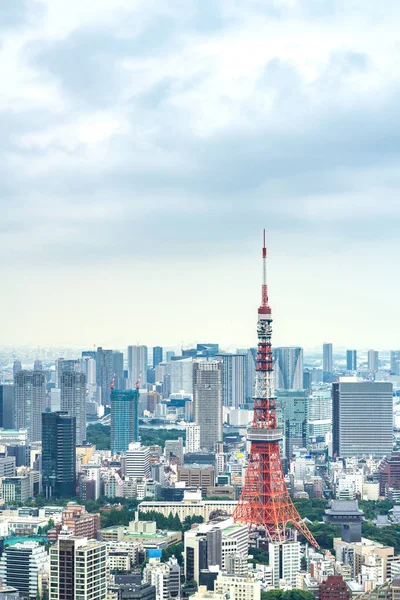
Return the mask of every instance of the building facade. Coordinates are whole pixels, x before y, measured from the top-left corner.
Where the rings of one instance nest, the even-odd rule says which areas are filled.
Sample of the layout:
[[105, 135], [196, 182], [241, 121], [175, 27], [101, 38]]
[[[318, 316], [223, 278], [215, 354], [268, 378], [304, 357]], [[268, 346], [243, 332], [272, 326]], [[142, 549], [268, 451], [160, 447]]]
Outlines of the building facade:
[[43, 435], [42, 444], [42, 481], [43, 493], [46, 499], [54, 498], [70, 498], [76, 496], [76, 445], [75, 418], [64, 412], [59, 412], [55, 413], [43, 413], [42, 418]]
[[216, 358], [222, 362], [222, 396], [223, 406], [234, 408], [238, 408], [242, 406], [246, 403], [247, 391], [247, 363], [248, 359], [247, 354], [219, 354]]
[[126, 477], [136, 479], [136, 478], [150, 477], [150, 451], [149, 447], [141, 446], [140, 443], [131, 443], [126, 453], [125, 472]]
[[215, 444], [222, 440], [222, 427], [223, 423], [222, 400], [222, 366], [221, 361], [196, 361], [193, 363], [194, 405], [194, 422], [200, 426], [200, 442], [201, 448], [208, 449], [214, 449]]
[[333, 373], [333, 347], [332, 343], [324, 343], [323, 346], [323, 372], [329, 374]]
[[368, 370], [371, 372], [377, 372], [379, 369], [379, 352], [372, 349], [368, 350]]
[[393, 388], [391, 383], [387, 382], [353, 381], [340, 381], [332, 385], [332, 418], [333, 440], [333, 454], [344, 458], [354, 456], [371, 455], [378, 458], [388, 455], [392, 452], [393, 444]]
[[75, 417], [76, 423], [76, 443], [81, 446], [86, 440], [86, 377], [83, 373], [73, 371], [62, 373], [60, 379], [60, 391], [61, 395], [60, 402], [60, 412], [68, 412], [70, 416]]
[[303, 381], [303, 349], [299, 347], [278, 347], [273, 350], [274, 362], [275, 384], [275, 388], [286, 390], [302, 389]]
[[42, 413], [45, 408], [45, 401], [46, 387], [45, 374], [41, 371], [30, 371], [24, 370], [16, 373], [14, 381], [15, 424], [17, 429], [27, 429], [27, 433], [29, 442], [40, 441], [42, 438]]
[[154, 347], [153, 348], [153, 368], [154, 368], [163, 361], [163, 348], [160, 346], [156, 346]]
[[347, 350], [346, 353], [346, 367], [347, 371], [351, 371], [353, 372], [357, 371], [357, 351], [355, 350]]
[[186, 440], [185, 449], [186, 453], [198, 452], [200, 449], [200, 426], [194, 423], [189, 423], [186, 428]]
[[39, 573], [45, 569], [48, 559], [45, 547], [36, 542], [29, 541], [21, 543], [18, 543], [7, 547], [3, 553], [0, 560], [0, 576], [2, 583], [15, 588], [19, 591], [21, 598], [25, 598], [29, 600], [35, 600], [39, 591], [38, 582]]
[[147, 383], [148, 350], [147, 346], [143, 345], [133, 345], [128, 347], [128, 376], [130, 380], [131, 387], [135, 387], [136, 381], [140, 379], [140, 383], [141, 387], [145, 387]]
[[106, 544], [82, 537], [71, 536], [59, 538], [57, 544], [50, 548], [50, 600], [103, 600], [107, 600], [107, 567]]
[[130, 443], [139, 441], [139, 394], [137, 390], [113, 390], [111, 393], [111, 451], [113, 454], [118, 453], [123, 453], [127, 451]]

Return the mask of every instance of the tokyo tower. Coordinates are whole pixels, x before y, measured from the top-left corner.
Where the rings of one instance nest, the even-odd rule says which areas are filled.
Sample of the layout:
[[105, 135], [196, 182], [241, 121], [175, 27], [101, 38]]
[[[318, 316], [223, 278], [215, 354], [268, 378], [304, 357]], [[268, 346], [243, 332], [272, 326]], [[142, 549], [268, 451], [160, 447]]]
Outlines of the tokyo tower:
[[258, 345], [256, 363], [256, 374], [253, 423], [247, 432], [247, 438], [250, 443], [250, 452], [245, 482], [241, 496], [233, 514], [235, 521], [248, 524], [252, 529], [264, 530], [270, 542], [287, 542], [291, 527], [297, 529], [313, 546], [318, 547], [316, 540], [303, 522], [290, 497], [284, 478], [280, 454], [279, 442], [282, 438], [282, 432], [277, 428], [276, 399], [274, 392], [273, 363], [271, 342], [272, 326], [272, 315], [268, 300], [266, 260], [267, 256], [264, 229], [264, 242], [262, 251], [263, 267], [262, 300], [258, 312]]

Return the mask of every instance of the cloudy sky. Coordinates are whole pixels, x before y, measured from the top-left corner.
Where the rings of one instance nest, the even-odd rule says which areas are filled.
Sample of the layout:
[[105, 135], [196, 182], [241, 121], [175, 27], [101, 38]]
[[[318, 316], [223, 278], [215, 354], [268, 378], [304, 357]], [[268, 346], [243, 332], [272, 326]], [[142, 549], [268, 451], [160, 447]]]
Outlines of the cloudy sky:
[[399, 308], [400, 154], [400, 2], [385, 0], [385, 11], [373, 0], [4, 0], [0, 3], [0, 149], [0, 307], [1, 315], [0, 344], [124, 346], [129, 343], [173, 345], [193, 341], [217, 341], [228, 346], [253, 344], [261, 274], [260, 251], [262, 227], [268, 230], [270, 298], [274, 313], [274, 344], [297, 344], [312, 348], [326, 340], [342, 346], [388, 348], [400, 346]]

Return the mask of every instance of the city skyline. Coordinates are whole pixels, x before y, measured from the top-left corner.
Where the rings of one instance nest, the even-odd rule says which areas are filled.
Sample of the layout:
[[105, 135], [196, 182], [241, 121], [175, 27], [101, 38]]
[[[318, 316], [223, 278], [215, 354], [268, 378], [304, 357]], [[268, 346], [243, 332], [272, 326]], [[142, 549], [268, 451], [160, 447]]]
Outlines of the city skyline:
[[[223, 344], [254, 345], [254, 313], [259, 271], [256, 259], [261, 227], [266, 226], [276, 345], [318, 345], [322, 338], [351, 347], [395, 347], [396, 298], [400, 287], [389, 261], [398, 252], [398, 151], [389, 115], [397, 115], [397, 3], [389, 1], [387, 13], [358, 0], [349, 7], [337, 2], [249, 2], [245, 8], [233, 3], [189, 0], [183, 12], [177, 4], [114, 2], [87, 2], [84, 11], [76, 0], [67, 8], [58, 0], [26, 3], [14, 0], [2, 16], [1, 75], [5, 82], [2, 105], [3, 145], [0, 249], [5, 257], [0, 270], [2, 285], [3, 343], [123, 346], [132, 338], [153, 345], [179, 344], [189, 330], [193, 339], [216, 338]], [[64, 327], [53, 327], [62, 313]]]

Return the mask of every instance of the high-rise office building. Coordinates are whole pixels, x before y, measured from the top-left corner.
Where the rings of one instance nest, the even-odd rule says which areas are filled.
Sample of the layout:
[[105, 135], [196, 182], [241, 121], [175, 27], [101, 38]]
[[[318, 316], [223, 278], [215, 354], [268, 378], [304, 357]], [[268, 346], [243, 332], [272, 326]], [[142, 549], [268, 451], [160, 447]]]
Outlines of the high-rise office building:
[[110, 391], [111, 393], [110, 385], [114, 375], [114, 363], [113, 350], [108, 350], [98, 346], [96, 357], [96, 376], [97, 384], [101, 389], [101, 402], [103, 406], [110, 406]]
[[170, 379], [170, 393], [178, 393], [181, 391], [191, 394], [193, 393], [193, 359], [189, 357], [177, 360], [173, 360], [169, 363], [168, 363]]
[[141, 387], [145, 387], [147, 383], [148, 352], [147, 346], [143, 345], [133, 345], [128, 347], [128, 375], [131, 382], [131, 386], [134, 387], [136, 381], [140, 379], [140, 383]]
[[15, 429], [14, 399], [13, 384], [0, 384], [0, 427], [6, 429]]
[[333, 440], [333, 454], [344, 458], [354, 456], [371, 455], [380, 458], [391, 453], [393, 446], [393, 388], [391, 383], [387, 382], [353, 381], [347, 381], [343, 380], [333, 384], [332, 393], [332, 418]]
[[307, 443], [308, 401], [307, 392], [304, 390], [277, 390], [277, 404], [281, 406], [284, 441], [284, 454], [286, 459], [290, 460], [292, 456], [294, 447], [302, 448], [306, 447]]
[[347, 371], [356, 371], [357, 369], [357, 351], [355, 350], [347, 350], [346, 353], [346, 365]]
[[126, 451], [125, 475], [130, 478], [141, 478], [145, 476], [150, 477], [150, 451], [149, 447], [141, 446], [140, 443], [135, 442], [130, 444], [127, 453]]
[[234, 408], [238, 408], [246, 403], [246, 380], [247, 354], [221, 354], [216, 357], [216, 359], [222, 361], [222, 394], [223, 406]]
[[333, 347], [332, 343], [324, 343], [323, 346], [323, 372], [326, 373], [331, 374], [333, 371]]
[[116, 380], [123, 379], [124, 377], [124, 364], [123, 353], [119, 351], [113, 351], [113, 369], [116, 379]]
[[63, 373], [68, 372], [79, 372], [80, 362], [76, 359], [70, 359], [58, 358], [55, 363], [56, 371], [56, 377], [55, 375], [56, 383], [56, 387], [60, 389], [61, 381], [61, 377]]
[[400, 375], [400, 350], [393, 350], [391, 351], [390, 352], [390, 365], [391, 373], [396, 375]]
[[70, 498], [76, 496], [76, 434], [75, 429], [76, 425], [75, 418], [67, 413], [59, 412], [48, 412], [42, 414], [42, 427], [43, 431], [42, 448], [42, 481], [43, 493], [46, 499], [54, 498]]
[[79, 371], [85, 374], [86, 378], [86, 383], [88, 386], [92, 386], [96, 385], [96, 360], [89, 356], [83, 356], [79, 361]]
[[14, 360], [13, 367], [13, 378], [14, 382], [15, 380], [16, 373], [17, 373], [22, 370], [22, 364], [20, 360]]
[[222, 426], [223, 422], [222, 399], [222, 362], [213, 360], [211, 361], [194, 361], [193, 365], [194, 407], [194, 420], [200, 427], [200, 444], [203, 449], [214, 449], [215, 444], [219, 441], [222, 441]]
[[318, 439], [325, 440], [326, 433], [331, 433], [332, 429], [332, 396], [330, 391], [321, 390], [323, 391], [317, 391], [310, 395], [308, 399], [308, 438], [315, 438], [316, 443]]
[[42, 420], [41, 415], [45, 408], [46, 381], [44, 372], [23, 370], [16, 373], [14, 381], [15, 424], [17, 429], [27, 429], [29, 442], [40, 441], [42, 438]]
[[42, 371], [43, 369], [42, 361], [38, 359], [37, 358], [34, 362], [34, 365], [33, 370], [38, 371]]
[[39, 574], [45, 570], [48, 563], [48, 556], [45, 547], [37, 542], [31, 541], [27, 541], [22, 543], [20, 542], [6, 547], [0, 559], [0, 577], [3, 584], [16, 588], [20, 592], [20, 597], [29, 600], [37, 598], [39, 590], [38, 582]]
[[113, 390], [111, 393], [111, 453], [125, 453], [128, 449], [130, 443], [139, 441], [139, 409], [138, 405], [139, 395], [137, 390]]
[[60, 386], [61, 394], [60, 405], [61, 412], [67, 412], [76, 419], [76, 443], [81, 446], [86, 440], [86, 376], [82, 373], [72, 371], [61, 373]]
[[272, 569], [272, 583], [277, 589], [280, 585], [281, 580], [294, 587], [296, 586], [296, 578], [300, 568], [301, 557], [300, 548], [300, 542], [281, 542], [269, 543], [268, 549], [269, 553], [269, 564]]
[[191, 453], [200, 451], [200, 426], [194, 423], [189, 423], [186, 427], [186, 440], [185, 449], [186, 453]]
[[371, 372], [377, 372], [379, 369], [379, 352], [372, 349], [368, 350], [368, 370]]
[[274, 361], [275, 385], [276, 389], [302, 389], [303, 381], [303, 349], [299, 347], [278, 347], [273, 350]]
[[163, 348], [160, 346], [157, 346], [153, 347], [153, 368], [154, 368], [160, 363], [163, 361]]
[[61, 536], [56, 544], [51, 547], [50, 552], [50, 600], [107, 600], [107, 555], [106, 544], [82, 537], [73, 536], [65, 537]]

